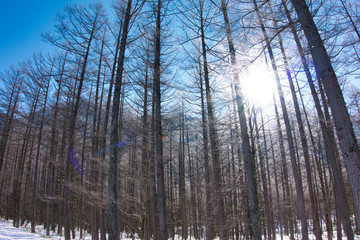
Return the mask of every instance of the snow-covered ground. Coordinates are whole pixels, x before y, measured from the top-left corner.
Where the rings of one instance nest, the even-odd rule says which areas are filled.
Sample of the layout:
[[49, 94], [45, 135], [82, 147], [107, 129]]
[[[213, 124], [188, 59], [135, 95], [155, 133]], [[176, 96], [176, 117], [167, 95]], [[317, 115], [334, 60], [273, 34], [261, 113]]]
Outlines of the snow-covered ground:
[[23, 229], [13, 227], [11, 222], [4, 222], [1, 218], [0, 220], [0, 240], [16, 240], [35, 239], [45, 239], [38, 234], [31, 233]]
[[[4, 221], [6, 220], [0, 218], [0, 240], [24, 240], [28, 239], [35, 240], [49, 239], [54, 240], [62, 240], [65, 238], [60, 236], [59, 236], [54, 233], [51, 233], [50, 236], [46, 237], [45, 230], [42, 226], [37, 226], [36, 229], [36, 233], [31, 233], [30, 224], [27, 224], [19, 228], [17, 228], [13, 227], [12, 222], [13, 221]], [[87, 238], [82, 238], [82, 240], [90, 240], [91, 236], [89, 235], [85, 237]], [[78, 233], [76, 240], [80, 239]]]
[[[48, 239], [55, 240], [63, 240], [64, 238], [53, 233], [48, 237], [45, 236], [45, 231], [43, 226], [37, 226], [36, 231], [38, 233], [30, 233], [30, 224], [28, 224], [19, 228], [12, 227], [12, 221], [6, 221], [0, 217], [0, 240], [27, 240], [25, 239], [36, 240]], [[88, 235], [86, 237], [81, 239], [82, 240], [90, 240], [92, 236]], [[124, 234], [121, 238], [123, 240], [131, 240], [131, 238], [127, 238]], [[309, 239], [312, 240], [316, 238], [310, 234]], [[360, 240], [360, 236], [356, 234], [355, 239]], [[76, 240], [80, 240], [79, 235], [78, 233]], [[324, 233], [323, 239], [327, 239], [327, 237]], [[343, 240], [348, 239], [343, 234]], [[334, 235], [333, 239], [336, 239], [336, 232], [334, 232], [335, 237]], [[301, 239], [301, 235], [300, 235], [295, 239]], [[284, 237], [283, 240], [288, 240], [288, 237]], [[175, 238], [175, 240], [179, 240], [182, 238]], [[280, 235], [276, 237], [280, 240]], [[140, 238], [136, 238], [137, 240]]]
[[[50, 236], [47, 237], [45, 233], [46, 233], [45, 229], [41, 226], [36, 226], [36, 233], [31, 233], [31, 228], [30, 223], [23, 226], [19, 228], [13, 227], [12, 222], [13, 221], [7, 221], [2, 218], [0, 218], [0, 240], [25, 240], [29, 239], [34, 240], [40, 240], [45, 239], [50, 240], [48, 239], [55, 240], [64, 240], [64, 237], [58, 235], [54, 233], [50, 233]], [[84, 238], [79, 238], [80, 234], [78, 233], [77, 232], [76, 237], [74, 240], [91, 240], [91, 235], [87, 234]], [[121, 238], [123, 240], [131, 240], [131, 238], [126, 237], [124, 233]], [[140, 238], [136, 238], [137, 240]]]

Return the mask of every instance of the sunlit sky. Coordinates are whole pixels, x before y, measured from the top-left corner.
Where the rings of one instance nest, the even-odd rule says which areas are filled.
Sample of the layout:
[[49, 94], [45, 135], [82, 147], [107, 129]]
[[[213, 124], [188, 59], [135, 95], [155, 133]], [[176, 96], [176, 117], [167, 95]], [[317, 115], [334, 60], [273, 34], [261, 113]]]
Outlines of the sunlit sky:
[[267, 68], [265, 63], [261, 62], [254, 62], [247, 70], [240, 74], [241, 80], [241, 85], [243, 92], [245, 96], [245, 101], [249, 102], [254, 105], [263, 107], [268, 106], [273, 104], [273, 94], [277, 92], [276, 84], [273, 72], [272, 70]]
[[84, 4], [94, 1], [88, 0], [4, 0], [1, 5], [0, 12], [0, 72], [2, 72], [13, 64], [16, 64], [29, 58], [35, 53], [40, 52], [47, 53], [50, 49], [50, 45], [42, 42], [41, 37], [41, 32], [53, 31], [55, 22], [56, 13], [62, 10], [67, 3], [75, 3]]
[[[57, 12], [61, 11], [66, 4], [70, 3], [87, 4], [95, 1], [93, 0], [11, 0], [4, 0], [0, 9], [0, 72], [2, 72], [13, 64], [16, 64], [29, 58], [35, 53], [41, 52], [46, 53], [51, 50], [50, 44], [42, 42], [41, 33], [54, 30], [55, 18]], [[261, 96], [266, 93], [259, 93], [258, 89], [256, 89], [260, 83], [256, 83], [249, 87], [254, 89], [253, 93], [256, 93]], [[101, 1], [105, 6], [115, 0], [105, 0]], [[263, 74], [267, 71], [262, 71], [257, 68], [254, 74]], [[249, 79], [262, 79], [266, 76], [254, 76]], [[360, 87], [360, 80], [356, 79], [354, 83]], [[272, 86], [262, 86], [262, 88], [267, 89]], [[270, 99], [266, 97], [265, 99]]]

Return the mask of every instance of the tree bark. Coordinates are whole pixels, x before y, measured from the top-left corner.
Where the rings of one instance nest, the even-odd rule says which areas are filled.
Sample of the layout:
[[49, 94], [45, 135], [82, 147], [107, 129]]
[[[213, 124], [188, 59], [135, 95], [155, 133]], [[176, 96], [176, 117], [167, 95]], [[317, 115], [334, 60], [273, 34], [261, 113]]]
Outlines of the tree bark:
[[260, 130], [257, 123], [256, 114], [255, 110], [253, 110], [254, 118], [255, 131], [256, 135], [256, 140], [257, 150], [259, 158], [260, 171], [259, 176], [260, 174], [260, 180], [262, 185], [265, 209], [265, 221], [264, 228], [265, 226], [265, 231], [267, 234], [268, 239], [271, 240], [273, 232], [272, 231], [271, 223], [270, 196], [269, 198], [268, 182], [265, 170], [265, 163], [264, 155], [267, 150], [262, 147], [260, 141]]
[[[333, 131], [333, 127], [330, 120], [330, 116], [326, 121], [320, 102], [310, 71], [308, 64], [306, 60], [304, 51], [299, 38], [289, 11], [285, 1], [282, 2], [286, 15], [291, 26], [291, 30], [293, 34], [295, 42], [297, 46], [298, 50], [307, 79], [310, 87], [311, 93], [313, 97], [319, 120], [321, 130], [324, 141], [324, 145], [327, 157], [331, 167], [334, 179], [334, 183], [335, 193], [339, 196], [334, 200], [341, 202], [339, 212], [342, 214], [342, 218], [346, 234], [350, 236], [352, 235], [351, 224], [349, 226], [348, 223], [350, 223], [349, 216], [346, 212], [347, 212], [347, 202], [345, 199], [345, 195], [343, 179], [342, 174], [339, 170], [336, 163], [339, 156]], [[332, 226], [328, 225], [331, 224], [331, 219], [326, 222], [328, 227], [329, 235], [332, 235]], [[327, 105], [325, 98], [323, 100], [326, 112]], [[326, 207], [330, 207], [327, 203]], [[325, 202], [329, 201], [325, 199]], [[311, 134], [311, 130], [309, 129], [309, 130]], [[321, 85], [320, 88], [321, 91]]]
[[307, 5], [304, 0], [291, 0], [299, 18], [302, 28], [306, 35], [314, 63], [316, 72], [324, 87], [328, 100], [329, 105], [332, 111], [334, 121], [347, 172], [354, 201], [354, 207], [359, 217], [360, 215], [360, 152], [349, 115], [338, 80], [318, 30]]
[[310, 162], [309, 148], [307, 142], [305, 130], [297, 97], [289, 66], [282, 39], [280, 35], [278, 37], [281, 51], [288, 80], [291, 92], [295, 110], [295, 113], [299, 130], [300, 135], [301, 145], [303, 149], [303, 154], [305, 162], [309, 194], [311, 202], [311, 206], [313, 222], [313, 227], [316, 239], [318, 240], [322, 239], [322, 232], [320, 227], [320, 223], [318, 215], [319, 213], [317, 206], [316, 200], [316, 196], [314, 191], [314, 187], [311, 167]]
[[199, 76], [200, 88], [201, 109], [202, 117], [202, 129], [203, 143], [203, 147], [205, 174], [205, 180], [206, 202], [206, 236], [206, 240], [211, 240], [214, 236], [214, 229], [212, 217], [212, 189], [210, 168], [209, 153], [208, 126], [207, 115], [205, 107], [205, 100], [203, 83], [202, 70], [200, 62], [199, 63], [200, 66], [199, 69], [200, 78]]
[[225, 0], [221, 0], [221, 9], [223, 14], [229, 49], [231, 60], [232, 71], [235, 91], [236, 97], [237, 108], [240, 124], [242, 144], [243, 156], [244, 154], [245, 169], [247, 181], [247, 188], [248, 192], [249, 200], [251, 223], [252, 234], [254, 239], [261, 239], [260, 224], [260, 216], [257, 196], [258, 194], [257, 186], [256, 181], [256, 172], [254, 162], [254, 157], [251, 152], [251, 150], [247, 126], [246, 116], [244, 110], [243, 95], [241, 91], [240, 83], [237, 66], [236, 53], [233, 40], [232, 33], [228, 16], [227, 6]]
[[275, 59], [270, 42], [269, 38], [266, 31], [259, 9], [255, 0], [253, 1], [255, 8], [260, 24], [264, 37], [270, 58], [272, 67], [274, 72], [278, 93], [280, 100], [283, 115], [284, 123], [285, 121], [287, 139], [289, 147], [291, 163], [294, 177], [297, 196], [296, 202], [298, 213], [300, 217], [302, 233], [303, 240], [308, 240], [308, 235], [307, 218], [305, 210], [305, 204], [303, 188], [302, 182], [297, 161], [293, 136], [292, 135], [291, 124], [289, 120], [288, 113], [280, 81], [280, 79], [275, 61]]
[[[41, 143], [42, 141], [43, 131], [45, 116], [47, 101], [48, 97], [48, 93], [50, 85], [51, 79], [52, 78], [48, 77], [47, 82], [46, 89], [44, 95], [44, 100], [41, 119], [40, 123], [38, 136], [37, 143], [37, 148], [35, 161], [34, 172], [34, 177], [32, 191], [32, 199], [31, 220], [31, 232], [35, 234], [35, 212], [36, 198], [36, 194], [38, 182], [38, 170], [40, 154]], [[51, 68], [49, 76], [51, 76], [52, 72], [52, 67], [54, 66], [51, 66]], [[44, 84], [41, 81], [40, 84]], [[47, 74], [45, 73], [39, 73], [42, 74]], [[43, 60], [45, 59], [39, 59], [41, 60], [39, 61]]]
[[187, 239], [188, 235], [187, 211], [186, 206], [186, 200], [185, 179], [185, 136], [184, 116], [184, 112], [180, 113], [179, 114], [179, 149], [178, 147], [179, 168], [179, 210], [181, 225], [181, 233], [182, 239]]
[[205, 85], [205, 91], [206, 103], [208, 115], [208, 120], [209, 134], [210, 146], [212, 157], [213, 166], [214, 186], [215, 195], [214, 196], [214, 200], [216, 207], [216, 214], [218, 231], [220, 240], [226, 239], [225, 219], [224, 212], [224, 208], [222, 188], [221, 165], [220, 160], [220, 156], [219, 143], [217, 131], [216, 126], [213, 102], [213, 95], [210, 89], [209, 69], [208, 68], [207, 53], [205, 39], [204, 20], [201, 11], [201, 15], [200, 19], [201, 23], [200, 29], [202, 50], [203, 65]]
[[122, 33], [119, 51], [118, 64], [116, 72], [114, 93], [113, 98], [112, 116], [111, 123], [110, 145], [111, 149], [110, 152], [108, 181], [109, 185], [108, 208], [108, 224], [109, 240], [117, 240], [119, 236], [117, 222], [117, 179], [117, 153], [118, 149], [115, 147], [119, 140], [118, 133], [119, 129], [118, 128], [119, 117], [120, 99], [123, 76], [124, 67], [125, 53], [130, 22], [131, 16], [132, 0], [128, 0], [124, 20], [124, 24], [122, 29]]
[[285, 192], [285, 198], [286, 204], [284, 217], [285, 227], [285, 234], [288, 234], [288, 229], [290, 232], [290, 239], [293, 240], [295, 239], [294, 234], [294, 224], [292, 214], [292, 200], [290, 188], [290, 181], [289, 177], [287, 164], [285, 152], [285, 148], [282, 130], [281, 129], [280, 119], [277, 106], [275, 100], [275, 96], [273, 96], [274, 100], [274, 104], [277, 123], [279, 141], [281, 158], [283, 175]]
[[[10, 99], [7, 110], [6, 115], [4, 122], [4, 126], [2, 130], [2, 133], [0, 145], [0, 172], [1, 172], [3, 164], [4, 156], [7, 142], [12, 123], [17, 105], [23, 82], [23, 78], [17, 79], [20, 74], [20, 70], [16, 70], [15, 82], [12, 89]], [[13, 100], [13, 97], [14, 93], [15, 95]]]
[[165, 201], [164, 173], [163, 152], [163, 139], [162, 128], [161, 105], [161, 72], [160, 68], [161, 48], [161, 17], [162, 1], [158, 0], [156, 10], [156, 19], [155, 42], [155, 46], [154, 71], [153, 75], [154, 83], [154, 92], [155, 114], [155, 130], [156, 150], [155, 155], [156, 169], [157, 191], [157, 198], [158, 202], [160, 235], [160, 240], [166, 240], [167, 238], [166, 208]]

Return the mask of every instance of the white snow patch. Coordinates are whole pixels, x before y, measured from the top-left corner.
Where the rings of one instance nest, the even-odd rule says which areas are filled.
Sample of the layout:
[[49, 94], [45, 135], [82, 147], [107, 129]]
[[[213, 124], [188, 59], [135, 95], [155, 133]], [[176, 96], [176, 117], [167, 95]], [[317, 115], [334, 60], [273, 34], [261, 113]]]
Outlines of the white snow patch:
[[45, 239], [38, 234], [27, 232], [24, 229], [18, 228], [13, 227], [11, 223], [10, 222], [6, 222], [2, 219], [0, 219], [0, 240], [15, 240], [34, 239]]
[[[28, 240], [26, 239], [35, 240], [41, 240], [45, 239], [58, 240], [62, 240], [65, 238], [62, 236], [56, 235], [56, 233], [52, 233], [47, 237], [45, 233], [47, 233], [43, 226], [36, 226], [36, 233], [30, 233], [30, 224], [26, 224], [22, 227], [18, 228], [13, 227], [11, 221], [7, 221], [0, 217], [0, 240]], [[84, 238], [79, 238], [80, 234], [77, 231], [76, 236], [78, 237], [73, 240], [91, 240], [91, 235], [86, 233]], [[128, 234], [123, 233], [121, 236], [121, 240], [133, 240]], [[309, 240], [315, 240], [315, 236], [313, 234], [309, 234]], [[296, 234], [295, 239], [301, 240], [301, 234]], [[355, 235], [353, 239], [360, 240], [360, 235]], [[327, 239], [326, 231], [324, 230], [323, 239]], [[283, 236], [283, 240], [288, 240], [291, 239], [287, 236]], [[181, 238], [180, 236], [176, 236], [173, 240], [180, 240]], [[275, 239], [282, 239], [278, 233]], [[333, 239], [336, 239], [336, 231], [334, 231]], [[345, 234], [343, 232], [343, 240], [347, 239]], [[135, 240], [140, 240], [140, 238], [136, 237]], [[218, 238], [214, 239], [218, 240]]]

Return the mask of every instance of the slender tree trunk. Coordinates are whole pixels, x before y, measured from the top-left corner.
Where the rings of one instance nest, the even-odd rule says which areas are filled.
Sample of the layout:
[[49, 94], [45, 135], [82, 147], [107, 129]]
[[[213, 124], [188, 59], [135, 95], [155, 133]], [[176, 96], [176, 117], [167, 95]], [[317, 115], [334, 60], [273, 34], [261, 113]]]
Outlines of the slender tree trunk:
[[276, 239], [276, 229], [274, 219], [274, 209], [272, 189], [270, 170], [269, 156], [268, 149], [268, 145], [266, 136], [265, 131], [265, 126], [262, 109], [261, 111], [261, 119], [262, 131], [264, 150], [264, 158], [266, 166], [265, 165], [266, 170], [267, 178], [269, 202], [269, 217], [270, 219], [269, 226], [271, 229], [272, 234], [271, 239]]
[[[10, 99], [8, 106], [4, 123], [4, 128], [2, 129], [2, 133], [0, 145], [0, 172], [1, 172], [3, 164], [4, 156], [7, 142], [12, 123], [17, 105], [23, 82], [23, 78], [19, 79], [21, 80], [16, 79], [16, 83], [15, 81], [11, 94]], [[14, 99], [13, 101], [13, 94], [15, 94]]]
[[[237, 139], [237, 133], [234, 134], [234, 129], [232, 129], [232, 125], [230, 125], [230, 140], [231, 166], [231, 178], [232, 180], [230, 184], [232, 184], [232, 192], [233, 198], [231, 199], [232, 203], [232, 209], [233, 211], [232, 216], [234, 227], [234, 231], [235, 239], [238, 240], [240, 239], [240, 233], [239, 226], [240, 228], [239, 218], [240, 218], [239, 214], [238, 197], [239, 199], [238, 191], [238, 187], [239, 187], [237, 179], [238, 178], [235, 165], [235, 149], [239, 147], [235, 145], [238, 144]], [[231, 117], [231, 113], [229, 118], [231, 124], [233, 121]], [[235, 129], [237, 128], [236, 124], [237, 124], [235, 120], [234, 125], [235, 123]], [[236, 111], [234, 108], [234, 112], [236, 115]]]
[[210, 89], [210, 82], [208, 69], [207, 54], [206, 48], [203, 18], [201, 16], [201, 30], [202, 52], [204, 73], [205, 85], [205, 93], [207, 110], [208, 114], [209, 135], [210, 143], [210, 147], [212, 156], [215, 194], [214, 198], [216, 206], [217, 229], [219, 234], [220, 240], [226, 239], [225, 219], [224, 212], [224, 208], [222, 188], [221, 165], [220, 161], [219, 142], [217, 133], [213, 103], [213, 95]]
[[182, 239], [187, 239], [188, 237], [188, 230], [186, 202], [185, 176], [185, 151], [184, 120], [184, 112], [180, 113], [179, 114], [179, 146], [178, 151], [179, 163], [179, 210], [181, 225], [181, 233]]
[[116, 186], [117, 178], [117, 151], [118, 149], [114, 146], [119, 142], [118, 131], [119, 114], [120, 102], [120, 98], [123, 76], [125, 53], [129, 28], [129, 25], [131, 17], [132, 0], [128, 0], [125, 14], [119, 51], [118, 64], [116, 72], [115, 85], [113, 99], [110, 140], [110, 145], [109, 174], [109, 180], [108, 213], [108, 224], [109, 240], [118, 240], [117, 213], [117, 190]]
[[[343, 177], [341, 177], [342, 173], [339, 170], [336, 164], [337, 160], [339, 156], [336, 145], [335, 138], [333, 131], [333, 127], [330, 121], [325, 120], [325, 118], [315, 87], [310, 71], [308, 64], [306, 60], [304, 51], [301, 44], [292, 19], [291, 18], [290, 13], [285, 2], [286, 1], [282, 1], [288, 20], [292, 27], [291, 28], [302, 62], [304, 70], [306, 74], [307, 78], [314, 101], [317, 112], [322, 133], [324, 141], [325, 151], [334, 175], [334, 186], [337, 191], [335, 191], [335, 194], [340, 195], [334, 200], [344, 203], [340, 205], [342, 209], [340, 211], [342, 214], [346, 230], [348, 235], [352, 235], [350, 226], [351, 225], [347, 226], [350, 221], [349, 218], [348, 214], [345, 213], [347, 208], [347, 202], [345, 199], [345, 194], [342, 181]], [[332, 233], [332, 228], [328, 225], [331, 221], [327, 221], [328, 230]], [[326, 103], [325, 98], [323, 103]], [[326, 206], [330, 207], [329, 205]]]
[[294, 177], [297, 196], [296, 202], [298, 213], [300, 217], [302, 233], [303, 240], [308, 240], [308, 235], [307, 218], [305, 210], [305, 203], [304, 196], [303, 187], [299, 170], [299, 167], [297, 163], [296, 156], [295, 147], [291, 129], [291, 124], [289, 120], [287, 109], [285, 102], [284, 96], [280, 82], [280, 78], [277, 69], [271, 45], [259, 10], [257, 4], [255, 0], [253, 0], [256, 12], [259, 20], [266, 44], [275, 76], [279, 96], [285, 124], [286, 128], [287, 139], [289, 147], [291, 163]]
[[198, 227], [197, 214], [197, 204], [195, 190], [195, 182], [193, 173], [192, 168], [193, 168], [191, 156], [190, 147], [190, 143], [188, 133], [187, 131], [186, 136], [187, 145], [188, 157], [188, 163], [189, 161], [188, 167], [189, 171], [190, 191], [191, 206], [192, 212], [191, 210], [192, 215], [192, 219], [193, 233], [195, 239], [199, 239]]
[[98, 15], [97, 15], [93, 22], [90, 35], [88, 39], [83, 61], [81, 68], [81, 72], [79, 78], [79, 85], [77, 89], [77, 92], [73, 109], [70, 120], [68, 146], [66, 153], [65, 173], [64, 180], [64, 189], [63, 193], [64, 201], [64, 228], [65, 232], [64, 234], [65, 240], [70, 240], [70, 233], [69, 202], [69, 188], [68, 183], [69, 185], [70, 168], [71, 156], [71, 152], [74, 146], [75, 127], [76, 123], [77, 116], [80, 104], [81, 94], [87, 66], [88, 59], [90, 52], [91, 43], [94, 37], [96, 24], [97, 24]]
[[[41, 119], [39, 130], [39, 133], [37, 141], [37, 149], [35, 161], [34, 172], [34, 177], [32, 191], [32, 199], [31, 220], [31, 232], [35, 234], [35, 224], [36, 226], [35, 219], [35, 212], [36, 198], [36, 194], [38, 182], [38, 169], [40, 154], [40, 150], [42, 139], [43, 129], [44, 125], [46, 108], [47, 102], [48, 93], [50, 85], [51, 80], [49, 76], [47, 83], [46, 89], [44, 95], [44, 100]], [[50, 74], [51, 77], [52, 72], [52, 68]]]
[[333, 116], [340, 145], [342, 151], [354, 201], [354, 207], [359, 217], [360, 215], [360, 150], [356, 139], [343, 95], [329, 57], [317, 28], [307, 5], [304, 0], [291, 0], [294, 6], [307, 39], [314, 62], [316, 74], [323, 84]]
[[174, 240], [176, 231], [176, 226], [177, 226], [175, 222], [176, 209], [177, 207], [175, 199], [177, 197], [173, 196], [177, 194], [173, 193], [175, 192], [174, 180], [174, 176], [173, 157], [173, 138], [172, 134], [170, 134], [169, 147], [170, 155], [169, 174], [169, 184], [168, 182], [169, 187], [168, 191], [169, 195], [170, 207], [170, 220], [169, 229], [170, 227], [169, 234], [169, 238], [170, 238]]
[[257, 186], [256, 181], [256, 172], [254, 162], [254, 157], [251, 152], [251, 148], [250, 145], [246, 119], [244, 110], [243, 95], [239, 84], [240, 82], [237, 68], [237, 64], [236, 53], [233, 40], [232, 33], [228, 16], [227, 6], [225, 0], [221, 0], [221, 9], [223, 14], [229, 49], [231, 60], [232, 71], [235, 91], [236, 97], [237, 109], [240, 122], [242, 144], [242, 148], [244, 157], [245, 167], [247, 182], [247, 188], [248, 192], [249, 200], [251, 223], [252, 234], [254, 239], [261, 239], [260, 224], [260, 216], [257, 196], [258, 194]]
[[[92, 155], [95, 156], [99, 150], [100, 143], [99, 138], [98, 123], [97, 125], [98, 117], [98, 103], [99, 97], [100, 81], [103, 55], [105, 32], [104, 30], [100, 51], [98, 67], [97, 74], [95, 90], [95, 97], [93, 118], [92, 141]], [[96, 205], [91, 205], [90, 209], [91, 213], [91, 217], [92, 239], [97, 240], [98, 238], [99, 222], [102, 222], [102, 218], [96, 218], [102, 210], [101, 205], [99, 210]], [[90, 177], [92, 183], [90, 189], [92, 191], [96, 191], [96, 188], [100, 183], [99, 175], [102, 170], [96, 161], [93, 160], [90, 164]], [[101, 232], [104, 236], [104, 228], [102, 228]], [[99, 108], [99, 112], [101, 112], [101, 108]], [[98, 190], [103, 191], [98, 188]], [[100, 225], [103, 227], [103, 224]], [[90, 97], [91, 99], [91, 94]], [[86, 124], [85, 127], [86, 129]]]
[[293, 240], [295, 239], [294, 234], [294, 224], [292, 214], [292, 206], [290, 186], [290, 181], [288, 171], [287, 163], [286, 159], [284, 142], [281, 128], [280, 119], [278, 112], [277, 106], [275, 100], [275, 96], [273, 96], [274, 98], [274, 103], [277, 122], [278, 132], [279, 141], [282, 166], [284, 183], [285, 187], [286, 203], [284, 218], [285, 224], [286, 225], [285, 230], [285, 234], [288, 234], [287, 229], [290, 231], [290, 239]]
[[[112, 95], [115, 76], [118, 56], [120, 46], [120, 42], [121, 34], [122, 33], [121, 28], [120, 28], [117, 39], [116, 40], [116, 46], [114, 56], [113, 65], [111, 69], [111, 74], [108, 93], [107, 98], [104, 117], [102, 134], [101, 141], [101, 149], [106, 149], [106, 138], [110, 113], [110, 107]], [[106, 157], [105, 150], [101, 155], [101, 163], [105, 161], [105, 155]], [[105, 237], [102, 233], [102, 239], [106, 239], [106, 234]], [[103, 189], [101, 189], [101, 196], [103, 193]], [[102, 167], [101, 166], [100, 171], [102, 171]], [[104, 230], [104, 234], [106, 232], [105, 228]]]
[[271, 221], [270, 204], [270, 200], [268, 187], [267, 178], [265, 170], [265, 163], [264, 155], [267, 150], [262, 147], [260, 141], [260, 130], [257, 123], [256, 114], [255, 110], [253, 110], [256, 136], [256, 143], [258, 151], [259, 158], [260, 172], [260, 177], [262, 185], [265, 209], [265, 223], [264, 225], [266, 234], [269, 240], [271, 240], [272, 236], [272, 234], [276, 234], [272, 232]]
[[143, 228], [143, 240], [150, 240], [151, 235], [150, 228], [151, 204], [150, 199], [150, 195], [151, 197], [149, 182], [150, 184], [150, 174], [151, 176], [149, 165], [150, 164], [149, 159], [149, 149], [148, 130], [149, 132], [148, 123], [148, 88], [149, 82], [148, 84], [149, 78], [148, 74], [149, 68], [149, 54], [147, 50], [146, 60], [144, 86], [144, 93], [143, 112], [142, 127], [143, 131], [142, 138], [142, 154], [141, 152], [143, 175], [143, 180], [142, 184], [144, 193], [141, 196], [144, 205]]
[[[281, 240], [283, 240], [283, 230], [282, 211], [280, 207], [280, 200], [281, 202], [280, 195], [279, 187], [278, 174], [278, 170], [277, 172], [278, 167], [275, 160], [274, 144], [273, 143], [271, 132], [270, 131], [270, 136], [271, 154], [273, 161], [274, 177], [276, 194], [276, 198], [277, 202], [275, 205], [277, 209], [277, 214], [276, 214], [278, 219], [277, 219], [280, 232], [280, 236]], [[275, 216], [274, 217], [275, 219]]]
[[311, 167], [310, 164], [310, 160], [309, 149], [306, 137], [305, 129], [303, 124], [303, 120], [302, 120], [300, 108], [295, 90], [294, 84], [292, 79], [288, 61], [285, 52], [282, 39], [280, 35], [278, 37], [281, 51], [289, 83], [293, 101], [299, 130], [304, 157], [306, 169], [307, 179], [310, 199], [311, 201], [311, 206], [313, 222], [313, 226], [316, 239], [319, 240], [322, 238], [322, 232], [320, 227], [320, 223], [318, 215], [319, 213], [316, 202], [317, 202], [316, 197], [314, 190], [314, 187]]
[[154, 92], [155, 114], [155, 130], [156, 150], [155, 154], [156, 170], [157, 192], [157, 197], [159, 214], [160, 240], [166, 240], [167, 238], [166, 208], [165, 201], [164, 172], [163, 153], [163, 139], [162, 128], [161, 105], [161, 72], [160, 68], [161, 48], [161, 17], [162, 1], [158, 0], [157, 4], [156, 15], [155, 45], [154, 71], [153, 75], [154, 83]]
[[[99, 111], [98, 118], [97, 131], [98, 137], [97, 137], [99, 149], [100, 147], [101, 149], [100, 125], [101, 127], [102, 113], [103, 98], [105, 87], [105, 81], [103, 81], [102, 85], [102, 89], [100, 99]], [[99, 167], [99, 172], [98, 189], [100, 193], [100, 201], [104, 201], [104, 161], [100, 160]], [[100, 229], [100, 234], [101, 240], [106, 240], [106, 236], [105, 215], [105, 208], [104, 206], [100, 206], [99, 213], [99, 219], [98, 217]], [[100, 155], [100, 158], [104, 157]], [[105, 75], [105, 70], [104, 72], [104, 77]]]
[[209, 148], [208, 131], [208, 124], [206, 111], [205, 106], [203, 82], [202, 72], [202, 68], [199, 62], [200, 68], [199, 70], [200, 74], [199, 80], [200, 84], [200, 91], [202, 119], [202, 127], [203, 145], [203, 149], [205, 169], [205, 174], [206, 208], [206, 240], [211, 240], [214, 236], [214, 229], [212, 217], [212, 196], [210, 166], [209, 155], [209, 151], [208, 146]]

